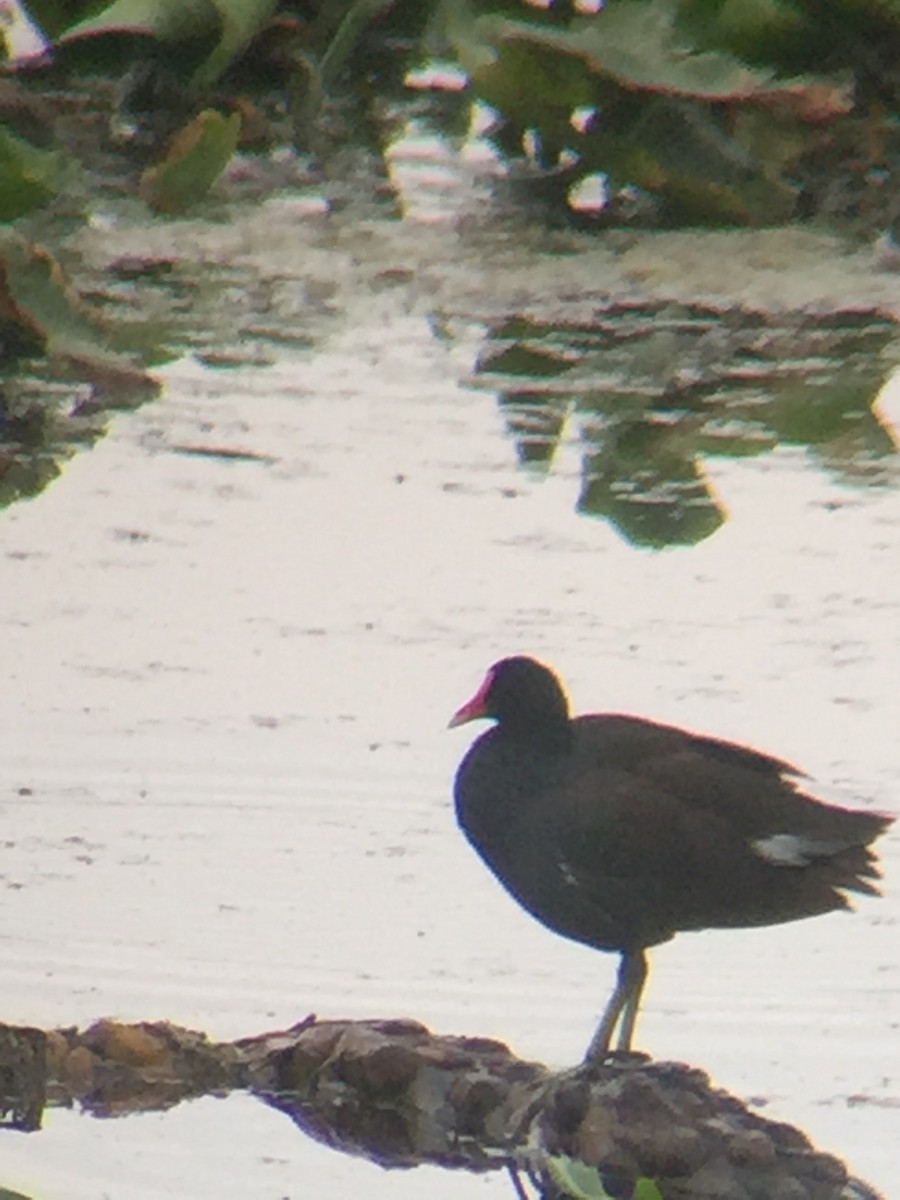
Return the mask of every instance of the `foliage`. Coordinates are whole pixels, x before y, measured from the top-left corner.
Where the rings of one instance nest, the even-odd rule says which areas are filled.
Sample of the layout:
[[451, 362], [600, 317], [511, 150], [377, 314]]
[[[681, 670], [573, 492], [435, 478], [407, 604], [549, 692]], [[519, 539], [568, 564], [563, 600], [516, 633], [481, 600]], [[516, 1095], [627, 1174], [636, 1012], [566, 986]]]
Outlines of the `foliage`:
[[[547, 1165], [554, 1183], [568, 1196], [576, 1200], [613, 1200], [603, 1183], [601, 1172], [595, 1167], [567, 1156], [555, 1156], [547, 1159]], [[653, 1180], [643, 1177], [636, 1181], [631, 1200], [663, 1200], [662, 1195]]]
[[[224, 101], [229, 112], [235, 108], [225, 77], [239, 63], [275, 54], [292, 110], [295, 140], [318, 146], [322, 115], [343, 82], [361, 89], [371, 68], [373, 30], [390, 28], [404, 36], [399, 75], [433, 49], [453, 55], [468, 75], [471, 97], [491, 106], [501, 117], [495, 137], [506, 152], [523, 155], [574, 200], [582, 180], [601, 175], [608, 183], [604, 220], [620, 219], [636, 195], [649, 201], [636, 209], [661, 224], [768, 224], [789, 221], [807, 204], [804, 173], [825, 147], [873, 146], [892, 136], [890, 121], [900, 96], [900, 5], [897, 0], [614, 0], [592, 7], [559, 0], [543, 6], [512, 0], [306, 0], [295, 17], [272, 0], [27, 0], [28, 13], [47, 35], [55, 61], [77, 72], [120, 78], [140, 64], [168, 81], [174, 118], [161, 141], [183, 125], [182, 146], [192, 138], [218, 145], [220, 168], [232, 125], [201, 114]], [[0, 199], [0, 217], [10, 218], [52, 195], [54, 183], [16, 166], [20, 184]], [[178, 211], [203, 197], [216, 171], [198, 171], [193, 192], [186, 169], [179, 184]], [[171, 174], [168, 159], [154, 168], [162, 178]], [[427, 44], [422, 38], [426, 16], [432, 16]], [[154, 104], [167, 93], [148, 89]], [[881, 106], [870, 120], [865, 105]], [[0, 166], [10, 151], [0, 146]]]
[[[854, 77], [848, 69], [827, 74], [785, 75], [780, 63], [808, 20], [795, 3], [761, 0], [739, 6], [720, 0], [614, 0], [598, 12], [559, 17], [553, 10], [515, 17], [461, 0], [446, 0], [440, 30], [468, 71], [475, 94], [502, 114], [507, 126], [506, 145], [531, 133], [544, 168], [566, 162], [569, 181], [597, 171], [606, 172], [614, 191], [634, 186], [659, 198], [662, 219], [671, 222], [770, 223], [788, 220], [796, 211], [799, 193], [791, 170], [804, 153], [819, 145], [823, 130], [849, 116], [854, 106]], [[572, 118], [577, 109], [589, 111], [593, 119], [579, 127]]]
[[[93, 309], [87, 306], [58, 261], [46, 251], [30, 243], [11, 230], [0, 230], [0, 336], [6, 349], [0, 399], [0, 509], [18, 499], [36, 495], [58, 477], [64, 464], [79, 446], [92, 444], [103, 433], [108, 408], [133, 406], [158, 391], [158, 385], [146, 374], [137, 355], [123, 351], [123, 331], [107, 326]], [[56, 376], [62, 388], [46, 387], [40, 397], [27, 382], [21, 389], [15, 385], [19, 359], [44, 360], [44, 378]]]
[[0, 231], [0, 325], [7, 339], [14, 336], [22, 342], [37, 346], [47, 354], [79, 363], [89, 377], [106, 382], [114, 379], [118, 384], [141, 387], [149, 384], [147, 377], [133, 359], [112, 346], [114, 335], [84, 302], [57, 260], [45, 250], [30, 244], [13, 231]]
[[235, 112], [226, 117], [214, 110], [204, 110], [180, 132], [163, 159], [143, 173], [139, 192], [150, 206], [161, 212], [174, 213], [182, 211], [208, 190], [226, 167], [237, 146], [241, 125], [240, 113]]
[[[133, 58], [148, 55], [173, 55], [188, 74], [183, 84], [189, 93], [198, 93], [211, 85], [264, 27], [275, 11], [277, 0], [114, 0], [107, 4], [89, 2], [63, 8], [57, 0], [28, 0], [27, 7], [32, 19], [53, 39], [56, 50], [83, 70], [116, 71]], [[71, 14], [67, 22], [64, 13]]]
[[706, 466], [712, 461], [766, 455], [780, 445], [798, 446], [843, 486], [895, 486], [898, 479], [896, 446], [871, 404], [896, 362], [896, 324], [875, 311], [785, 315], [710, 305], [628, 301], [603, 305], [585, 325], [545, 322], [522, 316], [500, 322], [488, 335], [473, 383], [493, 393], [521, 464], [535, 481], [549, 477], [561, 445], [568, 440], [581, 448], [580, 484], [575, 507], [580, 514], [609, 522], [630, 545], [655, 549], [696, 544], [711, 536], [726, 520], [727, 506]]
[[32, 212], [52, 200], [64, 179], [64, 160], [60, 153], [40, 148], [11, 129], [0, 124], [0, 223], [13, 221], [24, 214]]
[[[119, 97], [139, 93], [148, 113], [132, 144], [117, 143], [142, 161], [128, 164], [130, 189], [159, 214], [178, 215], [203, 199], [232, 159], [254, 107], [235, 93], [237, 62], [255, 63], [270, 85], [269, 61], [278, 62], [297, 138], [316, 145], [328, 104], [342, 86], [363, 94], [372, 81], [383, 97], [386, 73], [373, 68], [374, 28], [404, 34], [393, 70], [399, 78], [425, 54], [424, 18], [433, 17], [427, 46], [450, 48], [469, 77], [469, 97], [491, 105], [502, 116], [496, 136], [506, 150], [522, 155], [526, 141], [536, 176], [572, 191], [586, 177], [601, 177], [611, 198], [602, 216], [613, 221], [625, 211], [622, 197], [649, 198], [641, 213], [663, 223], [774, 223], [794, 218], [804, 192], [799, 164], [824, 145], [875, 145], [893, 117], [900, 91], [900, 0], [610, 0], [594, 12], [567, 0], [543, 8], [516, 0], [306, 0], [296, 18], [279, 13], [277, 0], [26, 0], [27, 11], [49, 39], [47, 60], [56, 77], [100, 73], [117, 82]], [[52, 357], [81, 362], [87, 374], [142, 374], [109, 342], [113, 332], [97, 325], [50, 255], [13, 236], [0, 239], [0, 316], [14, 345], [32, 344]], [[26, 109], [43, 76], [9, 75], [10, 94], [0, 93], [0, 223], [17, 222], [90, 181], [90, 172], [55, 134], [65, 124]], [[613, 435], [619, 464], [646, 458], [647, 440], [691, 516], [691, 537], [702, 536], [721, 519], [693, 455], [669, 433], [622, 426]], [[592, 453], [579, 505], [598, 512], [610, 503], [609, 454]], [[883, 119], [859, 112], [865, 100], [882, 103]], [[170, 81], [169, 89], [136, 86], [145, 76]], [[615, 496], [624, 495], [618, 470]]]

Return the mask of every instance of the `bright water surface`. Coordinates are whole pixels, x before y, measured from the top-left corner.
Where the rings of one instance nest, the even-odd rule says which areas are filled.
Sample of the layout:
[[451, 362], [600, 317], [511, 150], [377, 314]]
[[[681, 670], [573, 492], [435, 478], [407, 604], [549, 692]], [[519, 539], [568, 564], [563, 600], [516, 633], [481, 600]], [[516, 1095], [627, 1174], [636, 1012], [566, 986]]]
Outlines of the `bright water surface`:
[[[632, 547], [608, 524], [575, 513], [580, 457], [573, 432], [544, 480], [522, 470], [493, 396], [468, 386], [484, 333], [459, 304], [449, 333], [426, 314], [417, 274], [373, 288], [363, 233], [313, 236], [297, 217], [297, 261], [282, 263], [281, 291], [310, 270], [341, 272], [333, 311], [310, 317], [315, 350], [284, 349], [265, 364], [216, 373], [185, 357], [163, 371], [163, 399], [113, 421], [109, 435], [38, 499], [9, 509], [0, 522], [0, 631], [7, 684], [1, 698], [0, 990], [3, 1021], [45, 1025], [165, 1018], [226, 1038], [289, 1025], [304, 1016], [412, 1016], [439, 1032], [497, 1035], [523, 1056], [564, 1066], [580, 1058], [612, 981], [616, 960], [554, 937], [516, 908], [456, 832], [450, 802], [451, 775], [473, 732], [444, 730], [494, 658], [522, 650], [548, 659], [568, 680], [576, 708], [632, 711], [745, 741], [795, 761], [857, 802], [896, 812], [900, 804], [900, 495], [895, 487], [855, 488], [820, 469], [800, 446], [704, 465], [730, 519], [698, 546], [654, 553]], [[900, 837], [885, 838], [886, 895], [845, 913], [773, 929], [684, 935], [657, 951], [637, 1041], [656, 1056], [688, 1060], [812, 1136], [889, 1194], [900, 1174], [896, 1116], [900, 1102]], [[52, 1109], [40, 1135], [2, 1134], [0, 1183], [44, 1200], [284, 1197], [459, 1197], [509, 1194], [506, 1179], [421, 1170], [394, 1174], [306, 1141], [285, 1118], [244, 1096], [186, 1104], [168, 1113], [100, 1121]], [[181, 453], [204, 445], [256, 452], [272, 461], [230, 461]], [[270, 272], [289, 239], [268, 244], [257, 225], [251, 249]], [[444, 270], [454, 270], [453, 232], [427, 227], [433, 245], [446, 237]], [[470, 264], [460, 295], [480, 290]], [[888, 398], [883, 422], [900, 415]]]

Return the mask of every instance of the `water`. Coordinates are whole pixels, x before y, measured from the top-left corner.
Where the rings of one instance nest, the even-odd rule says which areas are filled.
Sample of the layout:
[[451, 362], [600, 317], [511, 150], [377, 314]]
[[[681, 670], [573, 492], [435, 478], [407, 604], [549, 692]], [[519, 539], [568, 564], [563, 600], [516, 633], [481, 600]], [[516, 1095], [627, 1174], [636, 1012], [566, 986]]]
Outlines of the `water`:
[[[472, 731], [445, 732], [446, 721], [497, 656], [525, 651], [550, 660], [569, 682], [576, 708], [628, 710], [748, 742], [797, 762], [859, 803], [897, 811], [898, 782], [896, 665], [900, 648], [900, 497], [894, 487], [835, 477], [798, 446], [783, 445], [755, 458], [709, 458], [703, 469], [728, 519], [690, 550], [636, 550], [612, 525], [576, 511], [582, 452], [575, 429], [562, 438], [551, 470], [538, 477], [520, 466], [503, 411], [474, 372], [485, 329], [461, 303], [474, 278], [453, 285], [456, 308], [437, 319], [414, 278], [384, 283], [385, 262], [397, 259], [393, 233], [357, 278], [349, 267], [363, 236], [351, 248], [333, 231], [287, 271], [328, 271], [325, 241], [333, 238], [339, 301], [311, 317], [314, 352], [290, 348], [230, 373], [213, 373], [186, 356], [163, 371], [164, 399], [113, 421], [108, 436], [35, 501], [9, 508], [0, 525], [0, 623], [7, 685], [0, 697], [3, 920], [0, 953], [4, 1021], [53, 1026], [113, 1016], [126, 1020], [165, 1018], [226, 1038], [286, 1026], [305, 1016], [415, 1016], [439, 1032], [497, 1035], [523, 1056], [564, 1066], [580, 1058], [611, 983], [615, 960], [555, 938], [516, 908], [467, 847], [453, 824], [449, 782]], [[656, 1056], [688, 1059], [849, 1160], [853, 1170], [889, 1191], [897, 1178], [900, 839], [883, 840], [887, 895], [858, 910], [774, 929], [685, 935], [657, 952], [637, 1041]], [[0, 1183], [40, 1197], [294, 1195], [500, 1195], [506, 1180], [420, 1171], [392, 1174], [305, 1141], [284, 1118], [243, 1096], [111, 1122], [53, 1110], [41, 1135], [2, 1135]], [[260, 461], [196, 455], [204, 446], [249, 452]], [[199, 244], [209, 235], [199, 222], [177, 234]], [[505, 276], [488, 306], [509, 300]]]

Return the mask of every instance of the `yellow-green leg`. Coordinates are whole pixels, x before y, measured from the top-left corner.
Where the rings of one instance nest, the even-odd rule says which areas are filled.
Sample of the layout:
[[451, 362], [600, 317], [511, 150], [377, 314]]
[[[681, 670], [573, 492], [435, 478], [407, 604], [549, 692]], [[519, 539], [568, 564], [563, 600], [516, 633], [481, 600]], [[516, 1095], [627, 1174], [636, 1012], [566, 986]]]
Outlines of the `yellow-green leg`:
[[602, 1059], [609, 1050], [617, 1024], [619, 1028], [616, 1049], [620, 1051], [630, 1050], [641, 998], [648, 974], [648, 963], [643, 949], [623, 952], [618, 971], [616, 985], [585, 1055], [585, 1062]]

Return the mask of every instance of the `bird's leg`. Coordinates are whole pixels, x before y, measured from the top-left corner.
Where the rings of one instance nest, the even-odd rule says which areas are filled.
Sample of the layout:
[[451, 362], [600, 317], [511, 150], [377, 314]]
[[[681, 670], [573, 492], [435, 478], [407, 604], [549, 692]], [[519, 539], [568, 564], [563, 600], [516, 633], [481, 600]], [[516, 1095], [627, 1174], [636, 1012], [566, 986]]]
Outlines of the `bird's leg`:
[[624, 976], [625, 980], [626, 999], [622, 1009], [617, 1048], [620, 1052], [631, 1050], [632, 1039], [641, 999], [648, 973], [648, 964], [645, 952], [641, 949], [633, 952], [626, 952], [623, 956], [620, 968], [620, 976]]
[[643, 950], [623, 952], [618, 971], [616, 985], [602, 1016], [585, 1056], [585, 1062], [602, 1059], [608, 1051], [615, 1028], [621, 1018], [617, 1049], [627, 1051], [630, 1047], [642, 991], [647, 977], [647, 961]]
[[530, 1200], [529, 1195], [522, 1181], [521, 1176], [517, 1167], [513, 1162], [507, 1163], [507, 1170], [518, 1200]]
[[613, 1033], [627, 999], [626, 974], [627, 953], [623, 952], [618, 968], [616, 985], [608, 1001], [596, 1030], [585, 1055], [585, 1062], [602, 1059], [608, 1050]]

